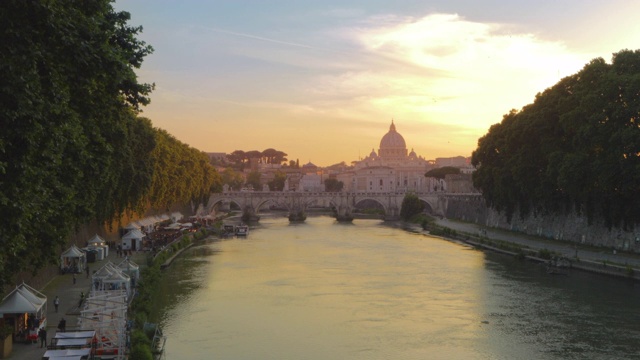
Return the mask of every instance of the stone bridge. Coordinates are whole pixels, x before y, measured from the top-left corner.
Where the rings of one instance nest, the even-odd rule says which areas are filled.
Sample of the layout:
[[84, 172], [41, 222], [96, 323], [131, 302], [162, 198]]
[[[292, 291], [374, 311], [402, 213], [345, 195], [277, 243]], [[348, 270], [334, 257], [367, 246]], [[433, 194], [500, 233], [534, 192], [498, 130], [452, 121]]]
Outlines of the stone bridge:
[[[374, 201], [381, 205], [384, 210], [384, 220], [399, 220], [402, 202], [405, 196], [405, 192], [391, 192], [387, 193], [375, 192], [286, 192], [252, 191], [249, 192], [233, 192], [213, 193], [210, 197], [208, 204], [209, 213], [213, 212], [216, 207], [227, 206], [232, 203], [236, 204], [243, 211], [243, 219], [247, 221], [259, 221], [259, 209], [266, 206], [286, 209], [289, 213], [289, 219], [293, 221], [300, 221], [306, 218], [307, 208], [332, 208], [338, 221], [352, 221], [353, 213], [358, 204], [366, 200]], [[451, 194], [435, 192], [427, 193], [413, 193], [425, 203], [426, 212], [438, 216], [445, 216], [446, 212], [448, 199], [452, 196], [458, 196], [463, 194]]]

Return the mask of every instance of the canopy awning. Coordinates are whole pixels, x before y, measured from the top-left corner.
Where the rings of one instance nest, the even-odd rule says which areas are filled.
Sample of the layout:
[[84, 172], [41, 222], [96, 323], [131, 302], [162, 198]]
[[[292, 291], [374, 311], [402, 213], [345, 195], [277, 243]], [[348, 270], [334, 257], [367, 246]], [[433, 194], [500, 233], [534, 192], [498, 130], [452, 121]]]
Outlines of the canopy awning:
[[62, 253], [61, 257], [72, 258], [80, 258], [85, 256], [85, 255], [79, 248], [74, 245], [72, 245], [72, 246], [63, 253]]
[[106, 240], [96, 234], [95, 236], [88, 241], [88, 245], [91, 246], [103, 246], [106, 244]]
[[33, 293], [26, 287], [17, 287], [4, 298], [0, 304], [0, 314], [38, 313], [46, 303], [46, 297], [41, 298], [41, 297]]
[[146, 236], [140, 231], [141, 230], [134, 229], [125, 234], [122, 238], [122, 240], [135, 239], [141, 239]]

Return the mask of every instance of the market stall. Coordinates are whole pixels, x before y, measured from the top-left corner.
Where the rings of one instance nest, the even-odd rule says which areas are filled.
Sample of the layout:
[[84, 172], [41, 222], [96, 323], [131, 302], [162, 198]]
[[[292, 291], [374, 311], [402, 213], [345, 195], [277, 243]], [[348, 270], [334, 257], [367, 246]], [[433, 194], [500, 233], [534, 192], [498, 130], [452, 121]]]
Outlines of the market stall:
[[103, 254], [103, 258], [108, 256], [108, 251], [109, 249], [106, 240], [96, 234], [96, 235], [87, 242], [87, 247], [91, 249], [100, 249]]
[[37, 341], [37, 336], [39, 328], [46, 327], [47, 301], [47, 297], [33, 288], [24, 283], [17, 287], [4, 298], [0, 304], [0, 316], [2, 316], [4, 323], [13, 326], [16, 339], [26, 341]]
[[84, 271], [86, 264], [86, 255], [84, 252], [74, 245], [71, 246], [71, 247], [61, 254], [60, 268], [63, 273], [80, 273]]
[[121, 250], [142, 250], [143, 240], [145, 236], [140, 230], [134, 229], [125, 234], [121, 239]]

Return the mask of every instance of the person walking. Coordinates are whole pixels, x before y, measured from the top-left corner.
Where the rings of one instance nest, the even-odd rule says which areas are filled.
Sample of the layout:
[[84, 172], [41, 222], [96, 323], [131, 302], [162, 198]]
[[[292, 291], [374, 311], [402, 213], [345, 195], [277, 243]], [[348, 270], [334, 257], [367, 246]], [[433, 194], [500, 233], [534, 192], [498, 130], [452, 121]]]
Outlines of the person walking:
[[47, 339], [47, 333], [44, 327], [41, 327], [38, 333], [38, 337], [40, 338], [41, 344], [41, 348], [46, 347]]
[[83, 302], [84, 302], [85, 297], [84, 292], [81, 292], [79, 303], [78, 307], [80, 308], [81, 307]]
[[60, 332], [66, 332], [66, 320], [63, 318], [61, 318], [60, 322], [59, 320], [58, 328]]
[[59, 304], [59, 298], [57, 295], [54, 300], [54, 305], [56, 314], [58, 312]]

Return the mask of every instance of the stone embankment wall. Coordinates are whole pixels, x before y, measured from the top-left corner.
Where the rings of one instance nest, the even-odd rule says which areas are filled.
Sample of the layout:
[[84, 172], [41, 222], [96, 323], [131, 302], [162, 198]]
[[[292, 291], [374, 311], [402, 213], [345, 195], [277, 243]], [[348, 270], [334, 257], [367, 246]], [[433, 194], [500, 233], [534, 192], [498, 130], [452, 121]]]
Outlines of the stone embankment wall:
[[490, 227], [505, 229], [542, 237], [627, 251], [640, 252], [640, 230], [626, 231], [614, 228], [610, 229], [604, 226], [602, 220], [595, 219], [590, 225], [585, 217], [576, 214], [545, 216], [529, 216], [523, 219], [517, 214], [513, 216], [512, 222], [508, 223], [504, 215], [488, 208], [480, 195], [470, 195], [448, 199], [445, 214], [447, 218], [471, 222]]

